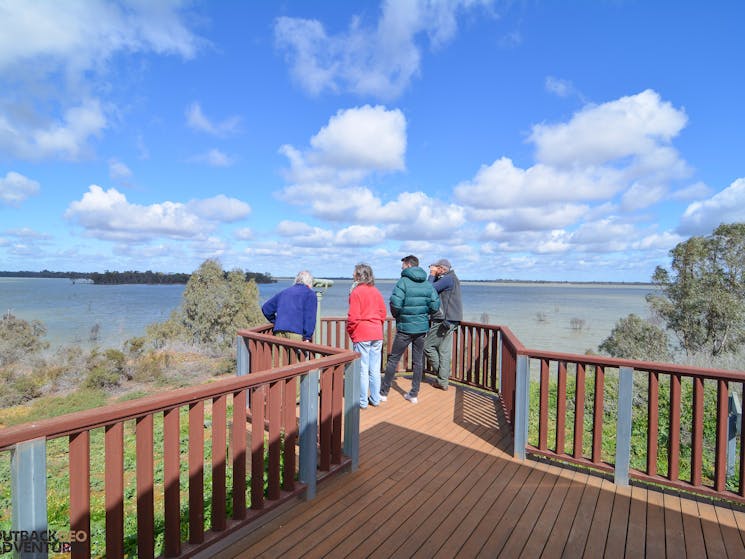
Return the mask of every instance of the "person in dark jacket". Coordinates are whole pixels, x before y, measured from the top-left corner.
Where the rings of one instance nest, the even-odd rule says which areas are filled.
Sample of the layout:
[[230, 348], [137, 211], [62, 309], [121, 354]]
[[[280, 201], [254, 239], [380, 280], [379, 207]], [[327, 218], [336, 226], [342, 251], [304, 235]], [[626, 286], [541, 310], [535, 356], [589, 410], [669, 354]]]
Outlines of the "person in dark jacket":
[[449, 260], [442, 258], [430, 266], [430, 275], [428, 279], [433, 285], [441, 300], [441, 307], [433, 318], [431, 326], [425, 340], [424, 352], [437, 376], [437, 380], [433, 381], [433, 386], [442, 390], [448, 390], [448, 383], [451, 371], [451, 361], [453, 333], [462, 321], [463, 313], [460, 282], [453, 269]]
[[317, 298], [312, 288], [313, 278], [309, 271], [301, 271], [296, 277], [294, 285], [276, 294], [264, 303], [262, 307], [262, 312], [267, 319], [274, 324], [273, 333], [277, 336], [295, 340], [311, 341], [315, 330], [317, 309]]
[[431, 282], [427, 282], [427, 274], [420, 266], [417, 256], [410, 255], [403, 258], [401, 277], [395, 285], [389, 301], [391, 313], [396, 320], [396, 331], [391, 352], [388, 359], [380, 392], [382, 402], [386, 400], [400, 359], [407, 347], [412, 345], [412, 381], [411, 390], [403, 397], [414, 405], [418, 402], [418, 394], [423, 372], [423, 352], [425, 336], [429, 329], [429, 319], [440, 307], [440, 300]]

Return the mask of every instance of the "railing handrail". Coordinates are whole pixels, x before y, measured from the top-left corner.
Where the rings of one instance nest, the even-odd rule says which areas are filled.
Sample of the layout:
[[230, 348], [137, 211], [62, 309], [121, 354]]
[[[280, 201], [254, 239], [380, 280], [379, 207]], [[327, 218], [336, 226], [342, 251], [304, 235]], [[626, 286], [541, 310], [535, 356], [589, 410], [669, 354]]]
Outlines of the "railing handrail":
[[712, 379], [717, 379], [737, 381], [745, 381], [745, 371], [735, 371], [722, 369], [708, 368], [661, 362], [636, 360], [609, 357], [597, 355], [576, 354], [532, 349], [528, 348], [517, 352], [531, 358], [573, 362], [615, 368], [630, 367], [638, 371], [670, 373], [693, 377], [704, 377]]
[[[47, 419], [0, 429], [0, 451], [8, 449], [17, 443], [42, 437], [52, 439], [105, 426], [112, 423], [134, 419], [173, 408], [187, 405], [221, 395], [295, 376], [311, 370], [335, 365], [348, 361], [354, 351], [283, 339], [282, 345], [328, 355], [310, 360], [248, 375], [217, 380], [211, 383], [171, 390], [167, 392], [143, 397], [135, 400], [67, 414]], [[240, 330], [240, 336], [277, 343], [277, 338], [271, 335], [259, 334], [249, 330]]]

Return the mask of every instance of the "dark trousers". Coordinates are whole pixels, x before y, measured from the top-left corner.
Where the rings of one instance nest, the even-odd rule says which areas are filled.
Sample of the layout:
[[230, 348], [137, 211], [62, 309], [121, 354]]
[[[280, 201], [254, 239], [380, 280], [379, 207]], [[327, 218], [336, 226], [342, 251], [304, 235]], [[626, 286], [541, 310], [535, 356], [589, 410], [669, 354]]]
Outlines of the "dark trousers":
[[419, 390], [423, 372], [423, 352], [426, 333], [410, 334], [397, 331], [395, 335], [391, 352], [388, 359], [383, 380], [381, 384], [381, 394], [387, 395], [390, 389], [400, 359], [407, 347], [411, 344], [412, 348], [412, 366], [413, 370], [412, 383], [410, 392], [411, 396], [416, 396]]

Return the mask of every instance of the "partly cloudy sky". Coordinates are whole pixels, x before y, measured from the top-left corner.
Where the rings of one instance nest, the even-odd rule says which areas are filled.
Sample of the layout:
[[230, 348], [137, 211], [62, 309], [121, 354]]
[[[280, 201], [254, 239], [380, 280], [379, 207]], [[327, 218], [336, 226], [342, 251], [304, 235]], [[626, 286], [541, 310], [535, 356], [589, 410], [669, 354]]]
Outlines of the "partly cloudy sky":
[[657, 265], [668, 265], [668, 251], [688, 236], [709, 234], [720, 222], [745, 221], [745, 116], [742, 32], [745, 3], [738, 1], [517, 2], [490, 0], [393, 0], [372, 2], [114, 1], [0, 0], [0, 270], [65, 271], [144, 270], [191, 273], [205, 258], [218, 258], [224, 266], [290, 277], [305, 267], [318, 276], [349, 276], [356, 262], [369, 262], [380, 277], [397, 277], [402, 255], [417, 254], [425, 264], [446, 256], [464, 279], [648, 281]]

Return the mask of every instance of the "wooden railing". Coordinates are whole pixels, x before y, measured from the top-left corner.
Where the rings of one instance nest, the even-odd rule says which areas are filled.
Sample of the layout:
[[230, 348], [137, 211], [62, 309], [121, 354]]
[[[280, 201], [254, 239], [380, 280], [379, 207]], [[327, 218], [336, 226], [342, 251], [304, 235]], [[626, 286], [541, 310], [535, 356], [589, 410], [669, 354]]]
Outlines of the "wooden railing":
[[[741, 402], [745, 385], [745, 372], [710, 369], [526, 349], [508, 327], [465, 322], [454, 333], [451, 379], [460, 383], [499, 394], [515, 435], [514, 456], [524, 458], [529, 454], [551, 458], [611, 474], [619, 485], [634, 479], [745, 503], [745, 449], [741, 434], [745, 429], [745, 417], [732, 414], [728, 408], [729, 396], [734, 394]], [[324, 319], [324, 343], [350, 348], [343, 318]], [[389, 318], [384, 331], [386, 347], [390, 350], [395, 332], [394, 322]], [[403, 359], [401, 368], [410, 370], [410, 360]]]
[[[57, 527], [76, 536], [66, 550], [74, 557], [125, 557], [125, 542], [131, 542], [127, 554], [147, 559], [161, 553], [167, 557], [188, 557], [276, 505], [304, 492], [309, 499], [314, 496], [318, 470], [328, 473], [345, 466], [356, 467], [358, 459], [359, 402], [359, 375], [354, 373], [355, 352], [277, 338], [260, 328], [238, 332], [239, 376], [100, 408], [0, 430], [0, 450], [11, 451], [14, 528], [38, 534], [47, 529], [45, 484], [47, 476], [69, 476], [69, 528]], [[46, 472], [47, 442], [63, 443], [68, 463], [67, 472]], [[92, 508], [92, 493], [102, 480], [105, 510]], [[91, 531], [106, 530], [102, 547], [91, 549]], [[125, 503], [129, 514], [136, 514], [136, 532], [125, 532]], [[91, 439], [103, 437], [103, 455], [91, 455]], [[155, 549], [156, 533], [162, 529], [163, 549]], [[92, 526], [92, 518], [105, 516], [105, 526]], [[298, 392], [300, 413], [297, 418]]]

